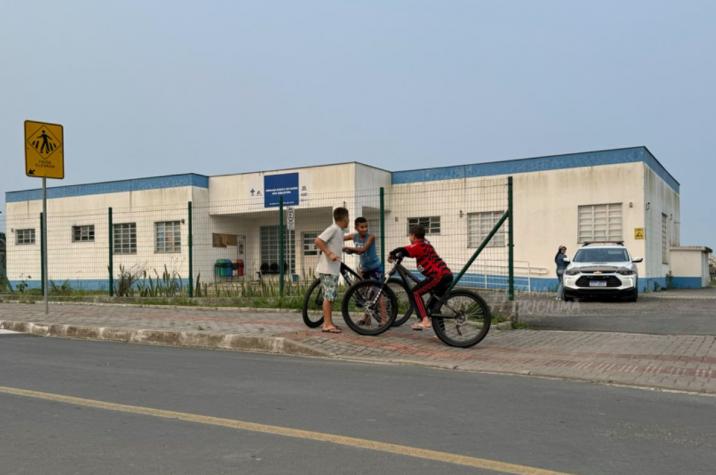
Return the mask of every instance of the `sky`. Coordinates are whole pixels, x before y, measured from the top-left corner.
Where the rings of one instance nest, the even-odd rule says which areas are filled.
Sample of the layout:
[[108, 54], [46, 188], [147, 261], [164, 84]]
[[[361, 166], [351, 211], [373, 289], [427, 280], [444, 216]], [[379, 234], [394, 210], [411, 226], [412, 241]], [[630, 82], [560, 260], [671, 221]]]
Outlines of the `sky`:
[[208, 175], [355, 160], [393, 170], [472, 163], [629, 146], [646, 145], [681, 184], [681, 243], [716, 246], [716, 220], [713, 216], [716, 171], [714, 117], [716, 109], [716, 2], [710, 1], [437, 1], [179, 1], [0, 1], [0, 205], [4, 210], [4, 192], [37, 187], [40, 181], [24, 177], [23, 120], [31, 118], [65, 125], [66, 178], [61, 185], [188, 172]]

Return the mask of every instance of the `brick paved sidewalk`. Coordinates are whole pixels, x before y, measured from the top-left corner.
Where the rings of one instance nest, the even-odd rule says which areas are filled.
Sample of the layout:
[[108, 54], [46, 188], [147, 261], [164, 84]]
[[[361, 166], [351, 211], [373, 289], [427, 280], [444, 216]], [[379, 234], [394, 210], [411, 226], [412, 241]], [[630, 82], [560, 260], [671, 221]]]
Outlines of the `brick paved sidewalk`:
[[150, 308], [108, 305], [53, 305], [49, 318], [44, 315], [42, 305], [16, 304], [0, 304], [0, 322], [26, 322], [133, 330], [151, 330], [155, 332], [187, 332], [210, 335], [242, 335], [248, 337], [282, 338], [314, 350], [316, 355], [383, 362], [421, 364], [445, 368], [536, 375], [711, 393], [716, 394], [716, 336], [676, 336], [591, 332], [538, 331], [527, 330], [492, 331], [482, 343], [470, 349], [451, 348], [443, 344], [430, 332], [414, 333], [407, 327], [397, 328], [377, 337], [362, 337], [345, 328], [342, 335], [329, 335], [304, 327], [299, 313], [256, 313], [234, 310], [210, 310], [190, 308]]

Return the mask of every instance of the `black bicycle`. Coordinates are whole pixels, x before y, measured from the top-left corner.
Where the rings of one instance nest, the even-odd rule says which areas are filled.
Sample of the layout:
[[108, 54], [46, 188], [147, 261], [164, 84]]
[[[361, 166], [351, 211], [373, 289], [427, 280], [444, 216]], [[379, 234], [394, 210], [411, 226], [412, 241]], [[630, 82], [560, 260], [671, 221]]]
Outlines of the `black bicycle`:
[[[486, 302], [475, 292], [464, 289], [454, 289], [439, 297], [431, 293], [427, 308], [432, 321], [432, 327], [438, 337], [447, 345], [464, 348], [474, 346], [485, 338], [491, 325], [491, 311]], [[373, 334], [381, 333], [391, 327], [383, 321], [385, 301], [395, 305], [397, 299], [388, 282], [395, 279], [396, 273], [404, 288], [408, 287], [407, 281], [414, 280], [410, 271], [402, 265], [402, 258], [398, 258], [383, 282], [370, 280], [354, 282], [347, 290], [342, 303], [343, 318], [350, 328], [359, 327], [366, 316], [373, 319], [381, 331]], [[414, 295], [408, 291], [408, 297], [415, 309]], [[357, 316], [361, 319], [356, 321]]]
[[[315, 328], [323, 324], [323, 315], [322, 311], [323, 299], [323, 293], [320, 279], [316, 278], [309, 287], [305, 295], [302, 312], [304, 323], [311, 328]], [[397, 313], [393, 318], [393, 325], [401, 324], [408, 320], [414, 311], [413, 301], [410, 297], [410, 288], [402, 279], [396, 278], [388, 279], [387, 285], [393, 292], [396, 297], [396, 301], [395, 305], [391, 305], [391, 312]], [[358, 282], [363, 280], [359, 274], [341, 261], [340, 272], [347, 288]], [[366, 319], [357, 331], [359, 334], [368, 335], [373, 335], [376, 329], [370, 327], [370, 322]], [[400, 318], [396, 318], [399, 313]], [[413, 281], [418, 282], [414, 278]]]

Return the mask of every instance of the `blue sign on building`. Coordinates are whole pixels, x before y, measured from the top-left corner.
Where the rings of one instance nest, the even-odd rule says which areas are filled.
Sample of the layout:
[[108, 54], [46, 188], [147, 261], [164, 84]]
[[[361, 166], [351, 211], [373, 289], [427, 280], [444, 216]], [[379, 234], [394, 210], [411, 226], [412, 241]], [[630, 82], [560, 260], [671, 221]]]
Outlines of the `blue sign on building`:
[[264, 203], [265, 207], [275, 207], [279, 206], [279, 199], [283, 196], [283, 202], [285, 206], [294, 206], [299, 204], [299, 173], [287, 173], [289, 174], [271, 175], [264, 176]]

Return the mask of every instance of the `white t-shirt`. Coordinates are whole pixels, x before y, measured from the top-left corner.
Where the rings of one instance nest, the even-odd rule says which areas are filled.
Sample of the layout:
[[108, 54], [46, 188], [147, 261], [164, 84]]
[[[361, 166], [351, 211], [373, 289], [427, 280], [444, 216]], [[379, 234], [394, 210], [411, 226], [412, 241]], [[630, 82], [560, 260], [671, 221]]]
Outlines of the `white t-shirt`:
[[340, 271], [340, 259], [344, 243], [344, 231], [338, 225], [334, 223], [321, 233], [318, 237], [320, 239], [326, 243], [328, 250], [340, 258], [336, 262], [332, 261], [327, 257], [325, 253], [321, 253], [317, 267], [316, 272], [320, 274], [326, 274], [339, 275]]

